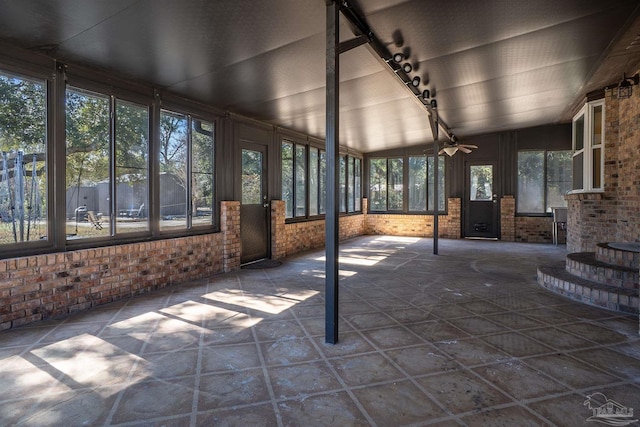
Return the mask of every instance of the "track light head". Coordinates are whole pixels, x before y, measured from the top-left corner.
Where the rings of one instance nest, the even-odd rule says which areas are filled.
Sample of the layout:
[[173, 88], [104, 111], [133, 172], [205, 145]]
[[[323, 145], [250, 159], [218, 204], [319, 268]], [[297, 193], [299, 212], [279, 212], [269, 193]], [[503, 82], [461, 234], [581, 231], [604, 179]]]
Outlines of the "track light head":
[[407, 62], [402, 65], [402, 70], [406, 73], [410, 73], [412, 70], [413, 69], [410, 63]]
[[422, 95], [423, 100], [426, 100], [430, 98], [430, 91], [428, 89], [424, 89], [426, 90], [423, 90]]
[[393, 54], [393, 61], [399, 64], [400, 63], [403, 61], [404, 57], [405, 56], [401, 53], [400, 52]]
[[421, 84], [420, 83], [421, 80], [419, 76], [414, 76], [411, 82], [412, 86], [417, 87]]
[[437, 101], [434, 99], [433, 98], [430, 102], [431, 107], [435, 109], [436, 107], [437, 109]]

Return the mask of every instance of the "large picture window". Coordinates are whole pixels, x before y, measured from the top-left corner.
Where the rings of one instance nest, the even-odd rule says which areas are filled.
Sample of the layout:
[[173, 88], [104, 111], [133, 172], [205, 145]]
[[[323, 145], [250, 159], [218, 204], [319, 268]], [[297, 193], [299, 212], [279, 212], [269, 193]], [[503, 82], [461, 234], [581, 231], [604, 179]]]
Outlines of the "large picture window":
[[[416, 213], [433, 211], [434, 156], [409, 156], [397, 158], [370, 158], [369, 191], [369, 201], [370, 211], [414, 212]], [[445, 207], [445, 171], [444, 158], [440, 155], [438, 184], [439, 196], [439, 210], [444, 211]], [[408, 178], [405, 182], [405, 173]]]
[[70, 88], [66, 94], [66, 233], [69, 240], [149, 231], [148, 207], [149, 133], [149, 107], [76, 88]]
[[46, 152], [47, 148], [46, 121], [46, 81], [16, 76], [0, 72], [0, 245], [19, 244], [26, 242], [39, 242], [48, 239], [48, 220], [47, 175]]
[[541, 214], [551, 212], [553, 207], [566, 207], [564, 196], [571, 188], [572, 181], [571, 170], [571, 151], [554, 151], [532, 150], [518, 152], [518, 179], [517, 210], [518, 214]]

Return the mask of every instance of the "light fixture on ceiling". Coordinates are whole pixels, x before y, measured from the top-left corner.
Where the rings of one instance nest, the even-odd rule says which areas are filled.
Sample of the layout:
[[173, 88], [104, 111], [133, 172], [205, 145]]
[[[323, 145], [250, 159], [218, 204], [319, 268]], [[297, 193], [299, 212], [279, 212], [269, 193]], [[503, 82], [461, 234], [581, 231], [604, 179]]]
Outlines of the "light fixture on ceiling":
[[423, 90], [422, 95], [423, 100], [426, 100], [430, 98], [430, 91], [428, 89], [424, 89], [426, 90]]
[[618, 98], [623, 99], [628, 98], [632, 96], [632, 86], [640, 84], [640, 77], [637, 72], [634, 76], [630, 77], [626, 77], [626, 74], [623, 74], [623, 80], [619, 83], [618, 88]]
[[444, 147], [439, 151], [439, 155], [445, 153], [450, 157], [459, 151], [467, 154], [471, 153], [471, 150], [478, 148], [476, 145], [466, 144], [462, 144], [458, 143], [458, 139], [457, 139], [456, 135], [452, 134], [449, 137], [450, 141], [445, 143]]
[[457, 145], [447, 145], [441, 150], [449, 156], [451, 157], [452, 156], [458, 151], [458, 149]]
[[404, 57], [404, 56], [402, 53], [398, 52], [393, 55], [393, 61], [399, 64], [403, 61]]
[[412, 70], [413, 69], [411, 64], [407, 62], [402, 65], [402, 70], [406, 73], [410, 73]]
[[420, 82], [421, 80], [419, 76], [414, 76], [411, 82], [411, 83], [414, 87], [418, 87], [420, 84]]
[[430, 102], [431, 108], [437, 108], [437, 101], [434, 99], [433, 98]]

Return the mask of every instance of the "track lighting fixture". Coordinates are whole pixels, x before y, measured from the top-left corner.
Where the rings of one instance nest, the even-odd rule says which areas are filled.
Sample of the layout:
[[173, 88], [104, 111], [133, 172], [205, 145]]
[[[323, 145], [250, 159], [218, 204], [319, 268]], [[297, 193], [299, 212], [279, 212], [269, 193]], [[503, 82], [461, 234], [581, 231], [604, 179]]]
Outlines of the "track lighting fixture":
[[407, 62], [402, 65], [402, 70], [406, 73], [410, 73], [412, 71], [412, 67], [410, 63]]
[[437, 108], [437, 101], [434, 99], [433, 98], [430, 102], [431, 108]]
[[419, 76], [414, 76], [411, 82], [411, 83], [414, 87], [418, 87], [420, 84], [420, 82], [421, 80]]
[[623, 80], [619, 83], [618, 88], [618, 98], [621, 99], [628, 98], [632, 96], [632, 86], [640, 84], [640, 77], [637, 72], [633, 77], [626, 77], [626, 74], [623, 74]]
[[404, 55], [403, 54], [398, 52], [393, 55], [393, 61], [399, 64], [403, 61], [404, 57]]
[[422, 95], [423, 100], [426, 100], [430, 98], [430, 91], [428, 89], [424, 89], [426, 90], [423, 90]]

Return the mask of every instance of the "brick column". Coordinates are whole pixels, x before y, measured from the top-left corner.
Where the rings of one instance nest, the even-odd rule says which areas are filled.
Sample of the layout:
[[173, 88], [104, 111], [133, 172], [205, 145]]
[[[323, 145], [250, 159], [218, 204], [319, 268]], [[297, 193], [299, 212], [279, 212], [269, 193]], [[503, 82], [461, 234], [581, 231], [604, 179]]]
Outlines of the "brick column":
[[221, 231], [223, 234], [223, 264], [224, 272], [230, 272], [240, 269], [240, 201], [221, 201]]
[[515, 213], [516, 207], [514, 195], [504, 195], [500, 201], [500, 212], [501, 240], [506, 241], [515, 241]]
[[281, 200], [271, 200], [271, 255], [272, 259], [281, 259], [286, 257], [286, 242], [285, 219], [285, 201]]
[[447, 207], [448, 215], [439, 217], [443, 219], [442, 224], [439, 221], [439, 232], [443, 238], [456, 239], [460, 239], [461, 235], [461, 198], [448, 198], [447, 203]]

